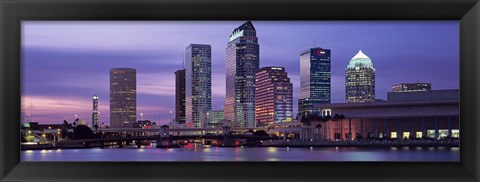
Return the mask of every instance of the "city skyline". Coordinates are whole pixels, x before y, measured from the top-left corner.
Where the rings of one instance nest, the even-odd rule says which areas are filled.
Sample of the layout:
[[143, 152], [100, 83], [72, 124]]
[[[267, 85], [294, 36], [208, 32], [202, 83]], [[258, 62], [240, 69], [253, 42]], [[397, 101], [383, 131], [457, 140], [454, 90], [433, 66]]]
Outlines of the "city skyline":
[[[163, 121], [169, 120], [169, 111], [174, 111], [175, 103], [175, 71], [181, 68], [182, 55], [168, 55], [167, 50], [151, 46], [152, 42], [143, 40], [141, 36], [128, 40], [134, 45], [119, 44], [111, 36], [101, 37], [98, 31], [89, 31], [101, 29], [100, 33], [111, 31], [119, 26], [144, 27], [156, 27], [154, 23], [139, 22], [131, 23], [105, 23], [111, 26], [93, 22], [84, 22], [84, 29], [75, 29], [83, 23], [52, 22], [43, 24], [27, 22], [24, 26], [24, 40], [22, 44], [25, 57], [24, 93], [22, 93], [22, 112], [32, 113], [33, 121], [59, 123], [66, 119], [71, 121], [77, 113], [81, 119], [88, 122], [91, 115], [91, 95], [99, 95], [99, 108], [102, 114], [108, 109], [108, 96], [100, 83], [104, 83], [104, 67], [131, 67], [137, 69], [138, 79], [137, 114], [146, 113], [145, 118], [158, 121], [157, 117]], [[303, 28], [326, 24], [344, 31], [345, 26], [365, 26], [360, 23], [344, 22], [340, 23], [324, 22], [288, 22], [293, 25], [279, 25], [279, 22], [255, 22], [260, 46], [260, 67], [271, 66], [283, 66], [292, 79], [295, 109], [299, 93], [299, 52], [313, 46], [313, 32], [317, 35], [316, 46], [332, 49], [332, 103], [344, 102], [344, 70], [349, 60], [356, 51], [363, 50], [374, 60], [377, 71], [377, 98], [384, 99], [393, 84], [418, 81], [433, 83], [435, 89], [458, 88], [458, 22], [430, 22], [425, 25], [414, 23], [389, 23], [382, 25], [376, 22], [367, 22], [367, 28], [375, 27], [381, 30], [369, 31], [360, 28], [356, 31], [367, 33], [355, 39], [370, 38], [386, 29], [392, 29], [402, 38], [415, 38], [415, 43], [392, 37], [389, 42], [381, 38], [371, 45], [350, 45], [359, 40], [338, 36], [336, 40], [327, 40], [319, 30], [310, 30], [311, 34], [307, 36], [297, 32]], [[225, 51], [228, 35], [232, 29], [244, 22], [215, 22], [208, 35], [212, 34], [222, 43], [212, 43], [199, 40], [199, 28], [181, 29], [177, 27], [201, 27], [209, 22], [158, 22], [165, 28], [172, 26], [178, 30], [193, 30], [187, 33], [180, 32], [172, 34], [187, 35], [194, 34], [198, 36], [189, 40], [185, 38], [188, 43], [203, 43], [212, 45], [212, 107], [213, 111], [220, 109], [224, 102], [225, 78]], [[59, 27], [63, 30], [73, 27], [76, 33], [92, 35], [101, 40], [115, 42], [110, 45], [94, 45], [92, 40], [83, 40], [73, 37], [69, 41], [62, 38], [69, 37], [69, 33], [64, 32], [53, 36], [56, 31], [48, 32], [49, 27]], [[289, 37], [304, 37], [297, 42], [287, 38], [291, 44], [295, 44], [292, 49], [271, 36], [280, 33], [285, 37], [285, 32], [274, 32], [279, 27], [283, 27], [295, 34]], [[398, 52], [377, 47], [386, 44], [391, 48], [406, 49]], [[437, 45], [440, 38], [449, 40], [449, 44]], [[109, 117], [104, 114], [100, 116], [100, 122], [109, 121]], [[75, 67], [78, 60], [86, 61], [85, 66]], [[164, 53], [171, 57], [165, 59], [153, 52]], [[136, 31], [126, 32], [134, 35], [145, 30], [136, 28]], [[145, 67], [134, 66], [139, 58]], [[219, 35], [213, 31], [219, 28], [223, 33]], [[98, 64], [91, 64], [92, 59], [96, 61], [105, 61]], [[57, 105], [65, 106], [57, 110], [51, 109]], [[80, 81], [71, 75], [82, 75]], [[60, 61], [70, 60], [71, 66]], [[68, 67], [53, 72], [59, 66]], [[82, 110], [88, 111], [88, 115], [81, 114]], [[83, 109], [83, 102], [90, 103]], [[54, 65], [50, 69], [42, 65]], [[66, 113], [63, 109], [70, 109], [71, 113]], [[54, 41], [40, 43], [45, 39]], [[172, 45], [167, 40], [164, 46]], [[29, 103], [34, 104], [31, 112]], [[404, 27], [399, 31], [394, 27]], [[134, 46], [143, 42], [144, 46]], [[124, 48], [129, 48], [127, 52], [122, 52]], [[113, 33], [115, 38], [121, 34]], [[336, 45], [341, 41], [344, 46]], [[436, 63], [431, 67], [432, 60]], [[283, 48], [279, 51], [273, 48]], [[418, 67], [412, 64], [418, 62]], [[146, 32], [153, 32], [150, 28]], [[53, 78], [61, 76], [59, 80]]]

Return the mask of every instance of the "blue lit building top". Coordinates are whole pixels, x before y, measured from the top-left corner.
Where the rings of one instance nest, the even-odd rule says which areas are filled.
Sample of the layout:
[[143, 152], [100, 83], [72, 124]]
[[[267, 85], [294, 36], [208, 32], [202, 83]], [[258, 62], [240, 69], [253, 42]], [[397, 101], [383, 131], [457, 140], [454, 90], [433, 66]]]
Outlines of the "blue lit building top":
[[366, 67], [374, 69], [373, 64], [371, 59], [360, 50], [359, 51], [353, 58], [352, 58], [347, 66], [347, 68], [357, 68], [361, 67], [365, 68]]

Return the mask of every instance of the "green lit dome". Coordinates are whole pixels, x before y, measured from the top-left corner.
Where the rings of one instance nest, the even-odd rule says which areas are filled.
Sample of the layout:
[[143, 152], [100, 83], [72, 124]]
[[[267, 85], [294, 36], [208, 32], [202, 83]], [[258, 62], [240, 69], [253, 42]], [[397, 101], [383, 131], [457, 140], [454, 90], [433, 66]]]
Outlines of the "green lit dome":
[[353, 58], [352, 58], [347, 66], [347, 70], [349, 68], [374, 68], [371, 59], [360, 50], [359, 51]]

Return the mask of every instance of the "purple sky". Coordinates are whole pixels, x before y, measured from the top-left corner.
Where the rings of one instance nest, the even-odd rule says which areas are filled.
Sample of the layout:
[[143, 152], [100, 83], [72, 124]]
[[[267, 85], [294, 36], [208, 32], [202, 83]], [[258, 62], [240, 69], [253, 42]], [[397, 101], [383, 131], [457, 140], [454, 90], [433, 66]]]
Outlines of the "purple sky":
[[[224, 104], [225, 90], [225, 50], [229, 36], [233, 29], [241, 25], [244, 21], [166, 21], [110, 22], [77, 21], [73, 22], [49, 21], [23, 21], [22, 26], [22, 54], [23, 75], [22, 112], [31, 113], [33, 122], [50, 123], [60, 123], [65, 119], [71, 122], [75, 114], [87, 123], [91, 123], [92, 103], [92, 95], [99, 95], [100, 121], [109, 124], [109, 69], [115, 67], [128, 67], [137, 69], [137, 115], [140, 120], [140, 113], [144, 113], [144, 119], [165, 123], [170, 119], [169, 111], [175, 111], [174, 71], [182, 68], [183, 52], [190, 43], [210, 44], [212, 48], [212, 109], [217, 110]], [[317, 21], [273, 22], [253, 21], [259, 38], [261, 66], [284, 66], [294, 85], [294, 109], [296, 114], [297, 102], [299, 94], [299, 53], [303, 50], [313, 47], [315, 33], [317, 46], [332, 49], [332, 103], [344, 102], [345, 96], [344, 77], [346, 64], [360, 49], [371, 58], [376, 69], [376, 98], [385, 99], [393, 84], [405, 82], [432, 82], [432, 89], [459, 89], [459, 21]]]

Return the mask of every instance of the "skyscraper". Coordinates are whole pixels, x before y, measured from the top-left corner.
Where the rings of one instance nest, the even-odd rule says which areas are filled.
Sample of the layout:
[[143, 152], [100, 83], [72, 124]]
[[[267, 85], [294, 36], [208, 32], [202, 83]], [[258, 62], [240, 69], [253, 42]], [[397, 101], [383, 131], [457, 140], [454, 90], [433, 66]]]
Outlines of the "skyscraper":
[[301, 52], [300, 55], [300, 96], [298, 106], [298, 110], [299, 114], [303, 115], [312, 114], [320, 114], [321, 109], [316, 107], [315, 104], [326, 103], [331, 103], [331, 50], [317, 47], [315, 48], [311, 48]]
[[258, 39], [256, 36], [256, 31], [251, 21], [247, 21], [239, 27], [235, 28], [230, 36], [226, 51], [226, 100], [224, 110], [226, 120], [232, 121], [235, 126], [246, 127], [255, 127], [255, 78], [256, 72], [259, 68], [259, 48]]
[[98, 126], [99, 117], [98, 108], [98, 96], [94, 95], [93, 98], [93, 105], [92, 122], [92, 127]]
[[431, 83], [400, 83], [402, 84], [397, 84], [392, 86], [392, 92], [418, 92], [427, 91], [431, 91]]
[[110, 71], [110, 123], [111, 127], [116, 128], [133, 127], [133, 125], [136, 121], [136, 70], [131, 68], [111, 68]]
[[288, 77], [287, 73], [283, 67], [263, 67], [257, 71], [256, 76], [256, 94], [255, 92], [256, 100], [255, 104], [256, 110], [256, 127], [265, 127], [273, 123], [278, 123], [288, 119], [292, 119], [293, 111], [293, 93], [292, 89], [293, 85]]
[[375, 69], [373, 65], [372, 60], [360, 50], [350, 61], [346, 69], [346, 82], [345, 80], [346, 88], [346, 103], [354, 103], [375, 102]]
[[182, 70], [177, 70], [175, 73], [176, 80], [175, 85], [175, 121], [181, 124], [185, 123], [185, 119], [186, 103], [185, 99], [186, 97], [186, 91], [185, 87], [186, 87], [185, 69], [180, 69]]
[[211, 45], [194, 44], [190, 44], [186, 49], [186, 68], [185, 72], [186, 88], [186, 123], [192, 123], [194, 127], [202, 127], [202, 123], [206, 123], [206, 112], [211, 110], [211, 62], [212, 64], [211, 55]]

